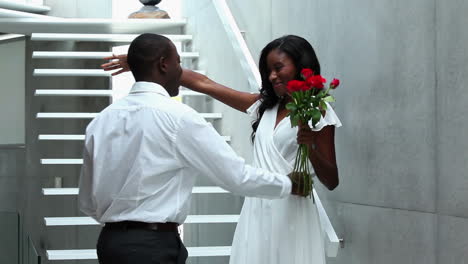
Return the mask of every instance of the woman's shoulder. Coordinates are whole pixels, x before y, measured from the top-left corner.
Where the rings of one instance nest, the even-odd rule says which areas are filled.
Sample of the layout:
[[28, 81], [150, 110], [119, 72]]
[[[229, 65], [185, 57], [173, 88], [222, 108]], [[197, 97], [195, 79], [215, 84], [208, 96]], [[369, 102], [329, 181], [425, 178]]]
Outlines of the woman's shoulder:
[[318, 131], [322, 129], [322, 128], [326, 126], [331, 126], [340, 127], [343, 125], [342, 124], [336, 113], [331, 105], [327, 102], [327, 109], [325, 115], [321, 119], [316, 125], [316, 127], [312, 130]]
[[261, 100], [259, 99], [258, 98], [252, 105], [246, 109], [246, 113], [250, 116], [254, 118], [256, 118], [258, 113], [258, 110], [261, 104]]

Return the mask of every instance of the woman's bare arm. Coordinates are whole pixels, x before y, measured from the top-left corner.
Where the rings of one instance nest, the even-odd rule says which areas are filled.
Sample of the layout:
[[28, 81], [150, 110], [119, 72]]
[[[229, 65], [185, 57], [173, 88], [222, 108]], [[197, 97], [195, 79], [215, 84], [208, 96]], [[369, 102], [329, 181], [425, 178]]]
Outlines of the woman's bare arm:
[[254, 94], [246, 92], [242, 92], [225, 86], [214, 81], [210, 79], [206, 76], [184, 68], [181, 80], [181, 85], [195, 91], [206, 94], [233, 108], [238, 110], [244, 112], [254, 103], [259, 99], [259, 94]]
[[315, 172], [320, 181], [330, 190], [335, 189], [339, 183], [338, 170], [336, 161], [335, 146], [334, 142], [335, 126], [325, 126], [321, 131], [312, 131], [309, 126], [300, 125], [298, 131], [297, 140], [299, 144], [307, 144], [309, 147], [309, 158], [313, 166]]

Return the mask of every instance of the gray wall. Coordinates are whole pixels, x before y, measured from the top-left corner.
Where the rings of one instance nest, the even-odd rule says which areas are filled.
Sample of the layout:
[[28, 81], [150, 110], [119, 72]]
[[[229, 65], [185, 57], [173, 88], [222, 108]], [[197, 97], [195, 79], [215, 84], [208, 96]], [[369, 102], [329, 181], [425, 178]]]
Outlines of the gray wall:
[[18, 188], [18, 180], [24, 173], [24, 155], [25, 153], [24, 146], [20, 145], [0, 145], [0, 235], [0, 263], [17, 263], [19, 255], [19, 250], [18, 246], [19, 240], [19, 231], [18, 198], [20, 195], [21, 189]]
[[25, 92], [25, 77], [24, 73], [25, 61], [25, 42], [24, 37], [17, 37], [5, 40], [0, 40], [0, 57], [3, 61], [0, 64], [0, 114], [0, 145], [5, 144], [24, 144], [25, 140], [25, 117], [25, 102], [24, 98]]
[[19, 255], [18, 243], [19, 229], [18, 202], [21, 190], [18, 186], [20, 177], [24, 174], [24, 167], [25, 151], [24, 147], [25, 137], [25, 101], [24, 97], [25, 93], [25, 80], [24, 75], [25, 59], [25, 41], [23, 37], [17, 37], [0, 41], [0, 57], [3, 61], [0, 65], [0, 137], [0, 247], [0, 263], [17, 263]]
[[[468, 179], [467, 175], [468, 137], [466, 132], [468, 128], [468, 99], [466, 83], [468, 74], [468, 33], [463, 29], [468, 21], [464, 18], [468, 8], [467, 1], [407, 1], [399, 0], [395, 1], [303, 0], [291, 2], [275, 0], [248, 1], [244, 0], [230, 0], [229, 3], [241, 28], [247, 29], [246, 38], [251, 50], [257, 54], [267, 41], [286, 34], [297, 34], [309, 40], [315, 48], [321, 62], [324, 77], [342, 79], [342, 85], [336, 92], [337, 101], [335, 108], [343, 123], [343, 127], [337, 130], [336, 139], [337, 156], [340, 173], [340, 186], [332, 193], [319, 186], [320, 196], [326, 198], [326, 208], [340, 236], [344, 237], [346, 246], [336, 259], [329, 259], [328, 263], [444, 263], [468, 263]], [[255, 24], [258, 20], [265, 21], [264, 25]]]

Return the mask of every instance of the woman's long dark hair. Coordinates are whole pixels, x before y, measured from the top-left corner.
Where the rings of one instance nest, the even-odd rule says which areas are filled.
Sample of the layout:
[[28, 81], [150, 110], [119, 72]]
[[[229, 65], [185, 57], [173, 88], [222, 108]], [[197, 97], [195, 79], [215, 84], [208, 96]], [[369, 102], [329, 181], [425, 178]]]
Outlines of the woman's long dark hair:
[[252, 142], [254, 142], [256, 131], [263, 115], [266, 110], [272, 108], [278, 103], [279, 99], [275, 93], [271, 83], [269, 80], [270, 71], [267, 64], [267, 57], [270, 52], [277, 49], [287, 54], [292, 60], [297, 70], [295, 79], [301, 80], [300, 73], [301, 69], [306, 68], [312, 69], [315, 74], [320, 74], [320, 64], [313, 48], [308, 41], [301, 37], [293, 35], [287, 35], [271, 41], [261, 52], [259, 64], [259, 69], [261, 76], [262, 86], [260, 90], [260, 99], [261, 103], [258, 110], [257, 119], [252, 124], [253, 131], [251, 136]]

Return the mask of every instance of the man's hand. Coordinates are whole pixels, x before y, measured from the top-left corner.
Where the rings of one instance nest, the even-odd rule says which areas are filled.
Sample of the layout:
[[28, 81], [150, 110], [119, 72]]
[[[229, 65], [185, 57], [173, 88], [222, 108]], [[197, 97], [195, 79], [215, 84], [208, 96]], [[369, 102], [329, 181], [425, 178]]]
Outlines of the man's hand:
[[130, 71], [129, 64], [128, 66], [127, 60], [127, 56], [126, 54], [118, 55], [113, 54], [112, 56], [103, 58], [105, 60], [112, 60], [112, 61], [101, 65], [101, 69], [102, 68], [106, 71], [119, 70], [117, 71], [112, 73], [112, 77], [113, 76], [120, 74], [124, 72]]

